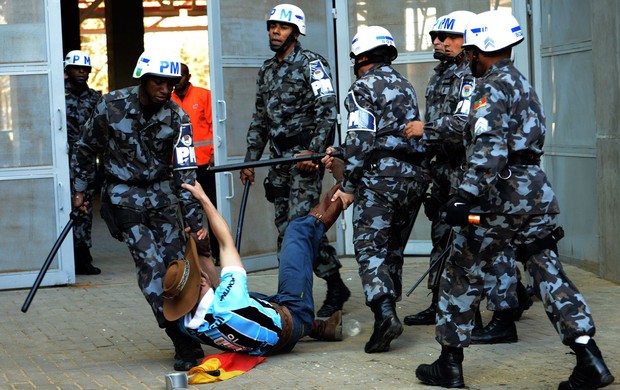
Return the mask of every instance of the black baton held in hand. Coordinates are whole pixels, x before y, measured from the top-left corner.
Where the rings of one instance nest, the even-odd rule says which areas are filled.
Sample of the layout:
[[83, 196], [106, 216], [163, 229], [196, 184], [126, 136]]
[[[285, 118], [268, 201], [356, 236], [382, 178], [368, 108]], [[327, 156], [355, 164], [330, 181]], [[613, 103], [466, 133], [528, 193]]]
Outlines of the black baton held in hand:
[[[248, 168], [254, 168], [282, 164], [287, 164], [311, 160], [319, 160], [329, 155], [325, 153], [314, 153], [311, 154], [289, 157], [278, 158], [265, 160], [251, 161], [234, 164], [227, 164], [208, 168], [207, 170], [214, 173], [231, 171], [234, 170], [240, 170]], [[342, 153], [333, 153], [328, 156], [337, 157], [342, 157]]]
[[79, 216], [79, 211], [76, 209], [71, 212], [70, 219], [62, 231], [60, 235], [54, 244], [41, 269], [21, 309], [22, 312], [26, 313], [42, 281], [54, 258], [69, 232], [70, 232], [76, 220]]

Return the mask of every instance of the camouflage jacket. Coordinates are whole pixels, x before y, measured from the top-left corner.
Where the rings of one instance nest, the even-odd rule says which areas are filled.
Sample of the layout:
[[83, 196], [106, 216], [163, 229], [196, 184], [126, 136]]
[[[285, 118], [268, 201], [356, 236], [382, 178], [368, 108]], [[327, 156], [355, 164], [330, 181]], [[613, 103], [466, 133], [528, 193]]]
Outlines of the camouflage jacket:
[[[419, 119], [419, 112], [416, 94], [412, 85], [391, 66], [383, 64], [375, 64], [368, 72], [354, 82], [350, 88], [344, 104], [348, 112], [348, 129], [344, 145], [339, 148], [343, 150], [346, 163], [342, 188], [346, 193], [353, 193], [359, 184], [363, 175], [370, 170], [370, 165], [377, 162], [373, 156], [380, 152], [392, 153], [410, 156], [418, 155], [421, 159], [425, 157], [424, 149], [419, 140], [413, 138], [409, 140], [404, 136], [404, 127], [408, 122]], [[380, 176], [405, 177], [415, 177], [426, 176], [422, 180], [427, 181], [427, 171], [419, 166], [403, 162], [402, 159], [388, 158], [381, 161], [373, 170], [373, 174]]]
[[424, 117], [424, 122], [431, 122], [437, 120], [440, 115], [440, 109], [447, 93], [449, 88], [449, 84], [444, 85], [444, 79], [446, 75], [450, 75], [452, 72], [452, 68], [456, 65], [443, 61], [433, 68], [434, 72], [430, 79], [425, 92], [426, 110]]
[[463, 142], [463, 130], [467, 122], [470, 110], [472, 98], [475, 86], [475, 78], [471, 73], [468, 61], [464, 60], [457, 64], [452, 64], [450, 71], [446, 72], [442, 80], [442, 91], [440, 95], [443, 100], [437, 101], [438, 105], [435, 110], [437, 114], [436, 118], [425, 123], [423, 139], [425, 145], [435, 152], [443, 151], [443, 154], [450, 155], [454, 152], [464, 155]]
[[301, 150], [310, 150], [316, 153], [324, 152], [327, 146], [332, 143], [337, 115], [337, 100], [331, 79], [329, 66], [326, 60], [318, 54], [304, 50], [298, 42], [293, 50], [280, 63], [275, 56], [265, 62], [258, 73], [255, 109], [247, 135], [247, 150], [245, 161], [256, 161], [260, 158], [268, 141], [281, 140], [287, 138], [289, 143], [295, 143], [293, 136], [303, 136], [307, 144], [291, 148], [278, 147], [285, 156]]
[[472, 114], [464, 134], [467, 153], [468, 166], [459, 189], [461, 195], [474, 197], [472, 212], [507, 214], [548, 214], [559, 213], [558, 202], [544, 172], [538, 163], [523, 163], [522, 159], [535, 160], [542, 156], [546, 130], [544, 112], [537, 95], [527, 80], [514, 66], [510, 59], [504, 59], [494, 64], [478, 81], [473, 100]]
[[81, 133], [81, 125], [83, 125], [89, 117], [101, 95], [101, 94], [93, 89], [86, 87], [86, 90], [80, 94], [73, 90], [71, 83], [65, 79], [66, 122], [67, 126], [67, 139], [70, 149], [80, 137]]
[[102, 154], [105, 174], [105, 182], [103, 191], [113, 204], [137, 210], [161, 208], [181, 201], [183, 215], [187, 224], [195, 232], [202, 227], [203, 212], [199, 202], [186, 190], [181, 187], [181, 183], [193, 183], [196, 177], [194, 169], [172, 170], [173, 152], [179, 140], [181, 123], [189, 123], [189, 117], [177, 104], [170, 100], [157, 112], [148, 121], [144, 119], [139, 100], [139, 85], [115, 91], [104, 95], [97, 104], [93, 114], [84, 126], [85, 130], [75, 146], [72, 158], [72, 167], [75, 172], [74, 189], [83, 193], [87, 186], [95, 177], [95, 161], [97, 154]]

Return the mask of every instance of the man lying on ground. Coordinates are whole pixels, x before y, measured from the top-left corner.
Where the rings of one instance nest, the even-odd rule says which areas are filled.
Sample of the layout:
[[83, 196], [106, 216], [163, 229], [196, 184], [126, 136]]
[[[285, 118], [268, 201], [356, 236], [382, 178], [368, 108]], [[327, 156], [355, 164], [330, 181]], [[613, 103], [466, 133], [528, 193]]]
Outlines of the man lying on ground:
[[332, 203], [331, 198], [340, 185], [335, 185], [309, 214], [291, 221], [286, 231], [280, 255], [278, 293], [270, 296], [248, 292], [247, 275], [227, 223], [211, 202], [198, 182], [193, 185], [183, 184], [201, 203], [220, 247], [221, 280], [218, 285], [213, 285], [206, 274], [202, 272], [194, 254], [170, 264], [164, 279], [165, 300], [163, 309], [165, 318], [177, 322], [182, 331], [203, 343], [225, 351], [243, 352], [252, 355], [259, 356], [290, 352], [300, 338], [307, 336], [326, 341], [342, 341], [341, 311], [336, 312], [326, 320], [314, 319], [313, 284], [313, 264], [321, 238], [336, 220], [342, 209], [342, 202], [338, 199]]

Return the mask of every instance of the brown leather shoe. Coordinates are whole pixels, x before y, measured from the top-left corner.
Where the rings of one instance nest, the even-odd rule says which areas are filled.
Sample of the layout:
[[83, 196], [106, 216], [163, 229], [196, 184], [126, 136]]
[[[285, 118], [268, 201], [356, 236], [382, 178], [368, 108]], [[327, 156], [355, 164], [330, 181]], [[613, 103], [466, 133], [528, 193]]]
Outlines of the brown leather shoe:
[[343, 208], [342, 200], [338, 199], [332, 203], [331, 199], [335, 192], [340, 188], [340, 184], [336, 184], [326, 193], [318, 204], [311, 210], [309, 214], [315, 217], [319, 221], [323, 223], [326, 231], [330, 228], [337, 219]]
[[326, 320], [316, 319], [314, 321], [312, 328], [307, 336], [320, 340], [327, 341], [340, 341], [343, 339], [342, 330], [342, 313], [339, 309]]

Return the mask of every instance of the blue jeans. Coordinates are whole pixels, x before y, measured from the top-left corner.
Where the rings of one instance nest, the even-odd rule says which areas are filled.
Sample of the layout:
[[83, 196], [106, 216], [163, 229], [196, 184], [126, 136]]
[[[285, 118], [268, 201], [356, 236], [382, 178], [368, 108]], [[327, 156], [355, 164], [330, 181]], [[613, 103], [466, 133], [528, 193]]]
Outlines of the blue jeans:
[[290, 350], [299, 339], [307, 335], [313, 325], [314, 319], [313, 282], [313, 263], [319, 248], [319, 244], [325, 231], [325, 226], [312, 216], [304, 216], [295, 219], [289, 223], [284, 236], [280, 253], [278, 293], [266, 299], [288, 308], [293, 319], [293, 333], [288, 346], [282, 350]]

